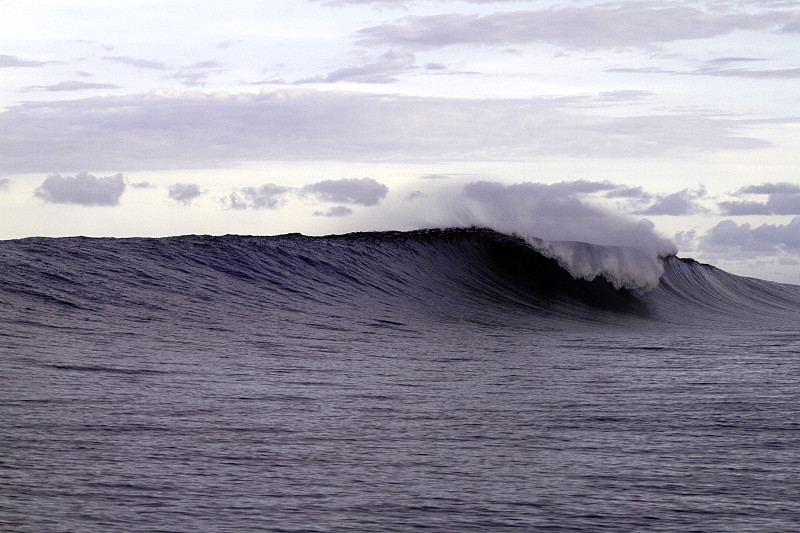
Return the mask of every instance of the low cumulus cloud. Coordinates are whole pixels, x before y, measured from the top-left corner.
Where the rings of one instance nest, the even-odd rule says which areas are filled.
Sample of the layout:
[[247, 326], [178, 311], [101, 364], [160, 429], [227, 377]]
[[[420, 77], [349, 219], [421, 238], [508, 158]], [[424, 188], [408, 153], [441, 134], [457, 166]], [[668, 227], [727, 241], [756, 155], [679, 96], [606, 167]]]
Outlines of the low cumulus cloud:
[[353, 210], [346, 206], [338, 205], [332, 207], [325, 212], [321, 211], [316, 211], [312, 214], [315, 216], [336, 217], [343, 217], [351, 215], [353, 212]]
[[240, 210], [245, 209], [277, 209], [284, 201], [286, 194], [292, 192], [292, 188], [282, 186], [274, 184], [266, 184], [259, 187], [246, 187], [231, 193], [228, 197], [223, 199], [223, 203], [227, 208]]
[[11, 181], [9, 178], [0, 178], [0, 191], [5, 191], [9, 189]]
[[197, 184], [191, 184], [177, 183], [170, 186], [168, 192], [169, 199], [170, 198], [185, 205], [189, 205], [193, 200], [202, 195], [202, 192]]
[[659, 195], [656, 201], [651, 205], [645, 209], [637, 212], [639, 214], [649, 216], [665, 215], [672, 216], [677, 216], [708, 213], [711, 211], [697, 202], [706, 196], [706, 189], [702, 187], [696, 190], [686, 189], [675, 193], [663, 195]]
[[758, 195], [767, 195], [766, 201], [742, 200], [720, 202], [719, 206], [723, 214], [729, 216], [758, 215], [800, 215], [800, 185], [785, 182], [781, 183], [768, 183], [740, 188], [733, 196]]
[[316, 196], [319, 200], [334, 203], [346, 203], [367, 206], [377, 205], [388, 193], [388, 187], [371, 178], [354, 179], [326, 180], [302, 187], [302, 192]]
[[104, 177], [99, 177], [82, 172], [74, 176], [62, 176], [58, 174], [50, 174], [34, 192], [36, 197], [50, 203], [73, 204], [87, 206], [115, 206], [119, 204], [119, 200], [127, 185], [122, 174]]
[[702, 246], [718, 251], [722, 249], [766, 253], [774, 253], [782, 251], [793, 253], [800, 253], [800, 216], [796, 216], [787, 224], [764, 224], [754, 227], [747, 223], [739, 224], [732, 220], [726, 220], [719, 223], [706, 233], [700, 240]]
[[226, 197], [221, 199], [223, 205], [229, 209], [276, 209], [282, 206], [289, 197], [303, 198], [311, 196], [315, 201], [338, 204], [325, 211], [320, 210], [313, 212], [313, 216], [340, 217], [348, 216], [354, 212], [351, 208], [341, 204], [359, 205], [369, 207], [377, 205], [388, 194], [388, 187], [371, 178], [324, 180], [301, 187], [289, 187], [271, 183], [255, 187], [244, 187], [232, 192]]

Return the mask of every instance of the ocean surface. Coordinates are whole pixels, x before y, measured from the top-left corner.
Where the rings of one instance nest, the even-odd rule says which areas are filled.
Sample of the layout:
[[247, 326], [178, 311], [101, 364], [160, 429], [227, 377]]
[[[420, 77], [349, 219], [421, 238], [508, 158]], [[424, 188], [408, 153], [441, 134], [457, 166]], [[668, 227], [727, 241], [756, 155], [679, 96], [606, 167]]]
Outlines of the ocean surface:
[[[11, 532], [254, 531], [800, 531], [800, 287], [733, 276], [714, 267], [672, 256], [660, 258], [656, 288], [611, 274], [584, 280], [563, 260], [522, 238], [475, 228], [312, 237], [187, 236], [153, 239], [35, 238], [0, 242], [0, 530]], [[589, 259], [603, 256], [603, 249], [567, 242]]]

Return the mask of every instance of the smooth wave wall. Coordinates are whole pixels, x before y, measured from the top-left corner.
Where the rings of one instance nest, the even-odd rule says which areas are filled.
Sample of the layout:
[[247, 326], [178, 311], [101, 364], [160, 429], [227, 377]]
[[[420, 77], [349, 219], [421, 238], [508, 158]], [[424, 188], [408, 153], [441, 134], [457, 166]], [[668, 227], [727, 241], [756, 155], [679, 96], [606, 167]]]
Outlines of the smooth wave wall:
[[[536, 242], [486, 229], [451, 229], [404, 232], [372, 232], [323, 237], [289, 235], [273, 237], [189, 236], [154, 239], [96, 239], [78, 238], [28, 239], [0, 242], [3, 314], [6, 321], [71, 328], [88, 328], [96, 315], [119, 315], [120, 328], [136, 328], [143, 324], [204, 321], [225, 328], [257, 327], [257, 321], [301, 321], [330, 323], [330, 316], [348, 322], [402, 324], [414, 320], [432, 324], [439, 320], [485, 320], [549, 324], [554, 327], [570, 327], [577, 322], [598, 323], [613, 317], [656, 323], [701, 324], [705, 321], [746, 320], [800, 320], [800, 288], [734, 276], [709, 266], [674, 257], [662, 258], [657, 266], [638, 250], [594, 246], [578, 243], [561, 243], [560, 254], [571, 253], [578, 260], [566, 267], [552, 250], [553, 243]], [[574, 270], [574, 265], [584, 264], [588, 272]], [[614, 275], [593, 276], [598, 269]], [[637, 269], [635, 278], [625, 277]]]

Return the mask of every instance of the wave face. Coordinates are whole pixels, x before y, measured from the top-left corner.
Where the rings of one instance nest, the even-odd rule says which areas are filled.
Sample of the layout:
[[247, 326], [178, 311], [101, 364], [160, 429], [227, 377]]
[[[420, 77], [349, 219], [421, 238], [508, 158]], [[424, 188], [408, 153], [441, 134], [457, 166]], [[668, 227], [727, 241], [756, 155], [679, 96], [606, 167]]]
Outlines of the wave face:
[[[156, 239], [38, 238], [0, 242], [0, 393], [2, 460], [0, 523], [4, 531], [117, 533], [132, 531], [600, 531], [789, 531], [797, 528], [799, 481], [797, 400], [800, 389], [800, 287], [738, 277], [690, 260], [667, 256], [654, 270], [634, 252], [573, 243], [547, 244], [479, 228], [313, 237], [186, 236]], [[641, 282], [662, 271], [655, 288]]]
[[[472, 228], [405, 232], [375, 232], [313, 238], [296, 234], [271, 237], [223, 236], [189, 236], [154, 239], [36, 238], [2, 242], [3, 302], [9, 319], [89, 327], [98, 312], [115, 314], [124, 328], [152, 322], [233, 321], [237, 319], [302, 316], [305, 321], [323, 317], [402, 324], [412, 320], [462, 320], [536, 323], [548, 327], [570, 328], [574, 322], [619, 322], [624, 319], [664, 324], [702, 324], [747, 319], [783, 322], [797, 320], [800, 307], [800, 287], [739, 277], [693, 261], [669, 256], [656, 267], [644, 260], [645, 280], [661, 272], [657, 285], [596, 274], [623, 255], [635, 257], [635, 252], [573, 243], [535, 242], [489, 230]], [[566, 266], [550, 256], [556, 247], [559, 255], [580, 258]], [[575, 272], [574, 264], [588, 264], [588, 272]]]

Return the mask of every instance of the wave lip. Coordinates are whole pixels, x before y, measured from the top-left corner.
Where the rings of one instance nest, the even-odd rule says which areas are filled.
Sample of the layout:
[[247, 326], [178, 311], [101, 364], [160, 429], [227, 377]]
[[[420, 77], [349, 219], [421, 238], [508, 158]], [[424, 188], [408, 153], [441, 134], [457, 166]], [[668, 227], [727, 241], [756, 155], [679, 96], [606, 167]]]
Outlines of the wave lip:
[[590, 281], [598, 277], [604, 278], [617, 289], [627, 289], [639, 292], [647, 292], [657, 287], [664, 272], [664, 263], [663, 258], [636, 248], [619, 246], [604, 246], [572, 241], [546, 241], [542, 239], [528, 237], [524, 239], [537, 251], [547, 257], [554, 259], [575, 278]]

